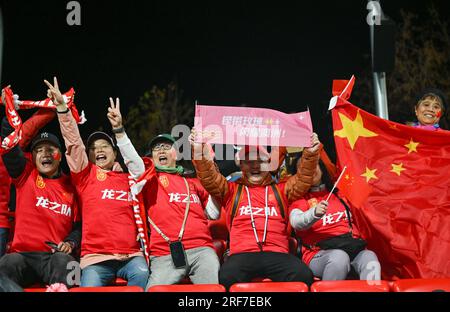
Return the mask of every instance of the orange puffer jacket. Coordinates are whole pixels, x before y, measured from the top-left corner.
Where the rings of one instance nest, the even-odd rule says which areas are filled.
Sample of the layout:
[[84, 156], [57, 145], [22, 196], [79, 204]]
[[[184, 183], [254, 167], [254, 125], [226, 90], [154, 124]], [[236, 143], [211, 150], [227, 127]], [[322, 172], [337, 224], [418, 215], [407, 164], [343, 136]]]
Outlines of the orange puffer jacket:
[[[285, 194], [289, 202], [290, 203], [300, 198], [306, 194], [310, 188], [319, 158], [319, 151], [312, 153], [305, 149], [300, 162], [298, 162], [296, 175], [289, 177], [286, 183]], [[201, 157], [201, 155], [195, 155], [195, 151], [193, 149], [193, 163], [203, 187], [216, 199], [222, 202], [228, 192], [228, 186], [226, 178], [221, 175], [214, 163], [213, 160]], [[268, 185], [272, 183], [272, 179], [270, 174], [261, 185], [262, 186]], [[248, 181], [244, 177], [235, 182], [241, 184], [248, 185]]]

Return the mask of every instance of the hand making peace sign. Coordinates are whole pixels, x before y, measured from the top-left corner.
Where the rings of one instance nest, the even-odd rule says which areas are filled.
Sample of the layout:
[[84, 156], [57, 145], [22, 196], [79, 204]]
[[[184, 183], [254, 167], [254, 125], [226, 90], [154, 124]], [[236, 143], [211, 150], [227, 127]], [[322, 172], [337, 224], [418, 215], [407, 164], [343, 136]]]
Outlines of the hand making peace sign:
[[48, 86], [47, 95], [52, 101], [56, 107], [58, 111], [62, 111], [67, 109], [67, 106], [61, 93], [59, 89], [58, 82], [56, 77], [54, 77], [54, 83], [53, 85], [46, 80], [44, 80], [45, 84]]
[[108, 107], [108, 110], [107, 117], [110, 122], [113, 129], [119, 129], [123, 127], [122, 120], [122, 116], [120, 110], [120, 99], [116, 97], [116, 103], [114, 103], [114, 101], [111, 97], [109, 98], [110, 102], [110, 107]]

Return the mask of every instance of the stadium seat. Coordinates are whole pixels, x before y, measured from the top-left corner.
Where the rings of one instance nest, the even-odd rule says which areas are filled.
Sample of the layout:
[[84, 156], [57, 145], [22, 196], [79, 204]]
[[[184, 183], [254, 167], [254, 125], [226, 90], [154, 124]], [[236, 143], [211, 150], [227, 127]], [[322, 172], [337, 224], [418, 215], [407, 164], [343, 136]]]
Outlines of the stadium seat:
[[450, 279], [404, 279], [400, 280], [394, 281], [392, 288], [393, 292], [439, 292], [441, 291], [450, 292]]
[[217, 284], [199, 284], [193, 285], [159, 285], [148, 288], [148, 292], [226, 292], [226, 290], [223, 285]]
[[136, 286], [108, 286], [104, 287], [79, 287], [70, 289], [70, 292], [141, 292], [145, 291], [140, 287]]
[[214, 239], [213, 242], [214, 248], [219, 259], [221, 264], [223, 263], [223, 256], [227, 248], [227, 244], [225, 240], [219, 239]]
[[44, 287], [45, 288], [39, 287], [34, 287], [30, 288], [24, 288], [24, 292], [46, 292], [46, 288]]
[[128, 283], [127, 280], [117, 277], [113, 283], [112, 285], [115, 286], [127, 286]]
[[227, 241], [229, 236], [228, 229], [226, 223], [226, 213], [222, 207], [221, 210], [221, 215], [220, 219], [216, 220], [209, 220], [208, 223], [208, 227], [210, 231], [212, 239], [217, 240], [215, 239]]
[[297, 256], [298, 252], [297, 251], [298, 247], [298, 243], [297, 239], [293, 237], [289, 237], [289, 251], [292, 255]]
[[233, 284], [230, 288], [230, 292], [308, 292], [308, 287], [305, 283], [299, 282], [263, 282], [261, 283], [239, 283]]
[[[389, 292], [390, 290], [388, 282], [384, 281], [375, 281], [353, 280], [342, 280], [340, 281], [324, 281], [314, 282], [311, 287], [311, 292]], [[376, 284], [369, 284], [371, 283], [378, 283]]]

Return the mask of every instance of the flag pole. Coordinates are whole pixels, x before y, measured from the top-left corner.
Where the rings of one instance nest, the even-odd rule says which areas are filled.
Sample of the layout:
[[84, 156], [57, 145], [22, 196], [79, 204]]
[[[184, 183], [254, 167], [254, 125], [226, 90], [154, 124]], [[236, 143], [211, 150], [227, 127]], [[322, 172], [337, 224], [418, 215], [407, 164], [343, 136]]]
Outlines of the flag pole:
[[341, 179], [346, 169], [346, 167], [345, 165], [340, 175], [335, 183], [326, 200], [328, 203], [328, 201], [330, 198], [334, 190], [337, 186]]

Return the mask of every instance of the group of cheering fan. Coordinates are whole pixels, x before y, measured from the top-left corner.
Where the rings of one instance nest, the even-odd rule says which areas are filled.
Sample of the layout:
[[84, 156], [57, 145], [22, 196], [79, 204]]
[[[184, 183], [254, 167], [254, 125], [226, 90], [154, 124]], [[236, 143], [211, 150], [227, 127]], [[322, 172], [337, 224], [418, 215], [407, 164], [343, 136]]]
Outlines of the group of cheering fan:
[[[54, 77], [53, 84], [47, 81], [47, 97], [54, 103], [65, 147], [65, 155], [59, 137], [47, 132], [37, 132], [55, 117], [54, 109], [41, 108], [23, 124], [20, 143], [1, 154], [0, 169], [3, 181], [0, 192], [0, 277], [0, 289], [21, 289], [37, 283], [49, 285], [60, 282], [70, 288], [75, 285], [68, 279], [72, 262], [79, 262], [81, 270], [81, 287], [107, 286], [119, 276], [132, 285], [147, 289], [155, 285], [176, 284], [187, 278], [194, 284], [221, 284], [228, 288], [235, 283], [252, 281], [258, 278], [268, 278], [274, 281], [300, 281], [310, 285], [315, 277], [325, 280], [346, 279], [352, 268], [360, 279], [381, 280], [381, 269], [376, 254], [368, 249], [353, 220], [346, 200], [331, 190], [334, 182], [320, 159], [322, 147], [316, 134], [312, 133], [310, 146], [305, 147], [293, 173], [281, 180], [272, 174], [278, 169], [268, 166], [275, 154], [260, 146], [244, 146], [237, 155], [242, 177], [233, 182], [228, 181], [220, 172], [209, 147], [198, 139], [199, 134], [194, 128], [189, 138], [196, 177], [188, 177], [183, 167], [177, 164], [177, 142], [170, 134], [161, 134], [152, 139], [144, 156], [139, 155], [125, 132], [119, 102], [111, 98], [106, 114], [111, 125], [113, 137], [104, 132], [94, 132], [83, 142], [75, 119]], [[416, 110], [419, 122], [416, 126], [425, 126], [423, 120], [436, 130], [445, 100], [431, 91], [418, 102]], [[226, 214], [228, 255], [225, 262], [216, 252], [208, 225], [209, 220], [218, 219], [222, 213]], [[135, 194], [131, 191], [138, 181], [143, 187], [138, 197], [143, 208], [144, 235], [138, 230], [133, 202]], [[11, 196], [16, 201], [14, 233], [5, 256], [8, 228], [7, 207]], [[1, 138], [7, 137], [15, 130], [5, 116], [1, 126]], [[289, 245], [290, 236], [300, 241], [300, 252], [290, 252]], [[60, 165], [65, 156], [71, 175], [64, 175]], [[284, 147], [279, 147], [277, 156], [282, 161]], [[10, 193], [10, 183], [15, 187], [15, 193]], [[119, 163], [119, 152], [125, 166]], [[25, 153], [28, 146], [31, 153]]]

